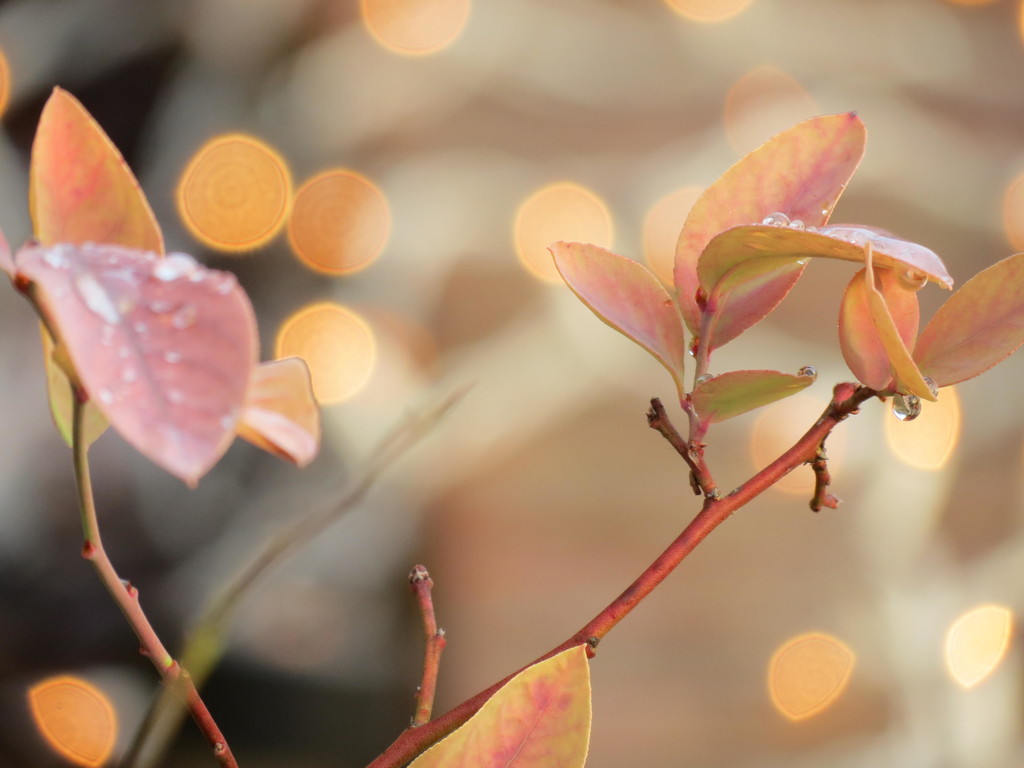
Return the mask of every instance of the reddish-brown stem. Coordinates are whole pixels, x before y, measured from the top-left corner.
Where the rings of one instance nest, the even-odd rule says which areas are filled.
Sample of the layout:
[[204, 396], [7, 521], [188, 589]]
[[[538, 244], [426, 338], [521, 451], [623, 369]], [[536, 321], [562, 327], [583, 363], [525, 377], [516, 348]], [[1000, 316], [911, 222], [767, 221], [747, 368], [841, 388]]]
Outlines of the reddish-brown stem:
[[[821, 444], [835, 426], [857, 410], [861, 404], [876, 394], [869, 388], [848, 383], [835, 386], [832, 400], [820, 418], [792, 447], [742, 485], [720, 498], [706, 497], [699, 513], [670, 545], [625, 591], [575, 634], [531, 663], [527, 667], [576, 645], [587, 644], [591, 656], [601, 639], [663, 581], [682, 560], [722, 522], [795, 468], [815, 460]], [[397, 768], [404, 765], [429, 746], [464, 723], [506, 682], [514, 673], [421, 727], [407, 729], [367, 768]]]
[[824, 507], [834, 509], [838, 507], [840, 500], [827, 491], [832, 480], [828, 468], [826, 451], [823, 443], [818, 449], [817, 453], [811, 465], [815, 478], [815, 490], [809, 505], [812, 511], [818, 512]]
[[95, 506], [87, 456], [88, 447], [83, 438], [84, 407], [86, 400], [84, 393], [78, 392], [74, 400], [72, 437], [73, 457], [84, 536], [82, 555], [92, 563], [102, 582], [125, 616], [139, 640], [141, 652], [151, 660], [165, 684], [178, 691], [195, 721], [206, 738], [215, 757], [220, 764], [229, 768], [237, 768], [237, 764], [226, 740], [207, 709], [190, 677], [169, 654], [142, 610], [137, 589], [118, 576], [103, 546]]
[[441, 655], [447, 643], [444, 630], [437, 627], [432, 598], [433, 581], [424, 565], [416, 565], [409, 574], [410, 585], [415, 596], [423, 619], [425, 644], [422, 679], [416, 695], [416, 706], [415, 713], [411, 720], [410, 727], [416, 728], [424, 725], [430, 720], [438, 677]]
[[[669, 419], [664, 407], [659, 398], [652, 398], [650, 408], [647, 414], [648, 425], [660, 433], [686, 462], [690, 469], [691, 486], [695, 494], [713, 497], [718, 493], [715, 482], [704, 460], [703, 450], [704, 444], [693, 440], [685, 441]], [[692, 423], [695, 416], [689, 407], [687, 413]]]

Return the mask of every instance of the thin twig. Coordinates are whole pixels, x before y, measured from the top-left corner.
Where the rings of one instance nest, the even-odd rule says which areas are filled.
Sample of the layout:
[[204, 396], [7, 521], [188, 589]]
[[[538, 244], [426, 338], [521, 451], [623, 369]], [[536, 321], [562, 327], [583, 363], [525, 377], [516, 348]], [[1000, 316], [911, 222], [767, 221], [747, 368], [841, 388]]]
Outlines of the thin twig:
[[584, 643], [588, 645], [588, 654], [593, 656], [598, 642], [664, 580], [684, 558], [718, 526], [734, 513], [794, 469], [813, 460], [822, 442], [836, 425], [858, 410], [861, 404], [876, 394], [874, 390], [847, 382], [835, 387], [832, 400], [814, 425], [788, 450], [742, 485], [721, 498], [706, 498], [701, 510], [679, 536], [625, 591], [575, 634], [536, 660], [423, 726], [407, 729], [367, 768], [400, 768], [425, 749], [464, 723], [503, 685], [520, 671], [560, 652]]
[[831, 482], [831, 476], [828, 468], [826, 451], [822, 442], [811, 465], [815, 478], [815, 490], [809, 505], [812, 511], [818, 512], [824, 507], [834, 509], [838, 507], [841, 500], [827, 491]]
[[182, 698], [188, 710], [204, 735], [217, 761], [228, 768], [237, 768], [237, 763], [225, 738], [198, 693], [191, 678], [166, 650], [141, 608], [138, 590], [118, 576], [103, 546], [95, 505], [87, 457], [88, 447], [83, 434], [86, 397], [80, 389], [74, 396], [72, 436], [73, 458], [84, 536], [82, 555], [92, 563], [104, 585], [122, 611], [139, 640], [142, 653], [151, 660], [167, 687]]
[[444, 630], [437, 627], [432, 598], [433, 581], [424, 565], [416, 565], [409, 574], [410, 585], [415, 596], [423, 619], [425, 643], [423, 671], [420, 685], [417, 690], [415, 714], [411, 720], [411, 727], [418, 727], [427, 723], [431, 716], [438, 678], [440, 659], [447, 642]]
[[671, 422], [663, 405], [659, 398], [652, 398], [650, 402], [651, 406], [647, 414], [648, 425], [660, 433], [672, 446], [690, 467], [690, 484], [695, 494], [714, 498], [718, 492], [715, 482], [704, 460], [703, 450], [705, 446], [703, 443], [685, 440]]
[[[268, 571], [310, 541], [363, 500], [381, 474], [414, 446], [465, 395], [465, 390], [459, 390], [428, 410], [412, 415], [393, 428], [381, 442], [359, 475], [343, 491], [340, 497], [318, 507], [285, 527], [269, 540], [255, 557], [223, 587], [214, 599], [209, 602], [186, 641], [182, 656], [183, 662], [191, 672], [196, 686], [201, 687], [220, 660], [231, 619], [242, 600]], [[123, 762], [123, 768], [150, 768], [161, 754], [180, 721], [181, 711], [174, 697], [162, 691], [151, 707]]]

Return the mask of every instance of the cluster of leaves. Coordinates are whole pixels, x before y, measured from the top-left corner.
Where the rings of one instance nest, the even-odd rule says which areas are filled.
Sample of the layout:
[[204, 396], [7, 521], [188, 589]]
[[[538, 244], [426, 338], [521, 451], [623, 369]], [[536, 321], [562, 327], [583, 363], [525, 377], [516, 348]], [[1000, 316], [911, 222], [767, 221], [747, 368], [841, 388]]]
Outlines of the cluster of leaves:
[[[919, 398], [935, 401], [939, 388], [974, 377], [1001, 361], [1024, 342], [1024, 254], [1013, 255], [975, 276], [944, 304], [919, 335], [918, 290], [930, 280], [949, 290], [953, 282], [940, 258], [929, 249], [870, 226], [828, 224], [832, 211], [863, 155], [866, 135], [863, 123], [854, 113], [812, 118], [776, 136], [738, 162], [704, 192], [691, 209], [677, 243], [671, 293], [643, 264], [590, 244], [560, 242], [550, 246], [556, 266], [573, 292], [603, 320], [649, 351], [672, 374], [682, 405], [691, 416], [691, 438], [703, 436], [709, 425], [795, 393], [814, 381], [809, 369], [793, 375], [774, 371], [734, 371], [711, 377], [707, 369], [711, 353], [766, 317], [792, 289], [811, 258], [839, 259], [862, 265], [845, 290], [839, 313], [840, 348], [851, 371], [865, 385], [883, 395], [896, 395], [919, 408]], [[687, 351], [697, 358], [693, 386], [689, 391], [683, 378]], [[689, 351], [685, 341], [684, 326], [694, 337]]]
[[30, 208], [35, 238], [12, 256], [6, 242], [0, 243], [0, 266], [32, 303], [40, 317], [51, 409], [56, 425], [70, 445], [72, 398], [86, 399], [84, 438], [89, 445], [111, 424], [134, 448], [192, 486], [219, 460], [236, 434], [271, 452], [302, 465], [314, 459], [319, 447], [319, 416], [305, 362], [295, 357], [257, 365], [258, 337], [252, 305], [232, 274], [205, 268], [185, 253], [164, 254], [163, 236], [146, 199], [120, 153], [81, 104], [66, 92], [56, 88], [43, 110], [32, 150], [30, 173]]

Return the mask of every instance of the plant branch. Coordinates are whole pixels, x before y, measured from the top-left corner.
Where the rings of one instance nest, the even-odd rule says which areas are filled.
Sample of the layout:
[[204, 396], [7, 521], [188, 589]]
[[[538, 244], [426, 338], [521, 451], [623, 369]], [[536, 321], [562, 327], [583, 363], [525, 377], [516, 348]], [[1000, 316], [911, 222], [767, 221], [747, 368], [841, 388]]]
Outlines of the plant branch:
[[141, 652], [151, 660], [166, 686], [181, 696], [193, 718], [204, 735], [218, 763], [229, 768], [237, 768], [237, 764], [227, 742], [198, 693], [189, 675], [169, 654], [152, 627], [141, 607], [138, 590], [118, 576], [104, 548], [100, 533], [87, 457], [88, 447], [83, 435], [86, 394], [76, 387], [73, 409], [73, 429], [72, 434], [73, 460], [84, 535], [83, 556], [92, 563], [104, 585], [122, 611], [139, 640]]
[[[690, 467], [690, 478], [691, 486], [695, 494], [713, 498], [718, 492], [715, 482], [704, 460], [703, 449], [704, 443], [684, 440], [671, 422], [663, 405], [659, 398], [652, 398], [650, 408], [647, 414], [648, 425], [660, 433], [672, 446]], [[691, 413], [691, 422], [694, 417]]]
[[423, 619], [425, 644], [422, 679], [416, 695], [416, 710], [411, 722], [411, 727], [420, 727], [430, 720], [437, 683], [441, 655], [447, 643], [444, 630], [437, 627], [432, 598], [433, 582], [426, 568], [421, 565], [416, 565], [409, 574], [410, 585], [415, 596]]
[[[720, 498], [706, 498], [700, 512], [669, 546], [625, 591], [575, 634], [522, 669], [577, 645], [588, 644], [588, 655], [593, 656], [599, 641], [664, 580], [686, 556], [718, 526], [738, 510], [794, 469], [806, 463], [813, 462], [822, 443], [834, 427], [858, 410], [861, 404], [876, 394], [873, 389], [844, 382], [834, 387], [833, 398], [815, 424], [788, 450], [732, 492]], [[367, 768], [400, 768], [425, 749], [466, 722], [490, 697], [516, 673], [514, 673], [421, 727], [407, 729]]]
[[827, 490], [831, 482], [831, 477], [827, 463], [827, 456], [823, 442], [819, 447], [811, 466], [815, 476], [815, 490], [809, 505], [812, 511], [818, 512], [824, 507], [836, 509], [841, 501]]

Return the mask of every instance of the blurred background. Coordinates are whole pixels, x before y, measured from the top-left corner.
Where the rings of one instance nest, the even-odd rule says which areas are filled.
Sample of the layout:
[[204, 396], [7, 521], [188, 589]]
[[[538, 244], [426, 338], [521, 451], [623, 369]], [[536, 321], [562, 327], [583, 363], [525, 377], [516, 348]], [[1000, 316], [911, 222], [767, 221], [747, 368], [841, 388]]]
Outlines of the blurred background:
[[[364, 501], [256, 585], [234, 618], [227, 654], [204, 693], [243, 767], [361, 767], [408, 723], [421, 660], [422, 630], [405, 578], [415, 562], [431, 569], [439, 622], [449, 632], [436, 711], [447, 709], [568, 637], [627, 586], [698, 510], [682, 463], [643, 418], [650, 396], [661, 396], [681, 423], [670, 377], [643, 351], [596, 320], [552, 272], [544, 246], [557, 238], [599, 242], [668, 274], [676, 236], [698, 192], [768, 136], [812, 115], [857, 110], [869, 129], [868, 152], [832, 220], [878, 225], [938, 251], [958, 283], [1024, 246], [1024, 28], [1017, 0], [482, 0], [9, 0], [0, 4], [5, 109], [0, 134], [0, 226], [14, 245], [30, 236], [26, 172], [35, 123], [54, 84], [77, 96], [121, 149], [149, 197], [169, 246], [236, 273], [255, 303], [265, 358], [302, 353], [311, 364], [326, 428], [320, 459], [301, 472], [239, 442], [194, 492], [162, 473], [109, 433], [91, 451], [105, 544], [167, 644], [177, 650], [207, 600], [283, 525], [340, 497], [388, 433], [465, 387], [469, 392], [409, 454], [394, 462]], [[1017, 768], [1024, 764], [1022, 648], [1012, 632], [1024, 607], [1021, 357], [951, 390], [914, 423], [901, 423], [874, 401], [828, 441], [839, 510], [809, 512], [810, 470], [799, 471], [727, 522], [606, 640], [593, 663], [594, 729], [588, 766], [661, 765], [719, 768], [846, 766]], [[0, 291], [0, 433], [0, 765], [74, 765], [35, 726], [25, 693], [36, 690], [37, 710], [103, 696], [118, 720], [116, 736], [57, 729], [77, 764], [101, 764], [110, 737], [116, 763], [158, 688], [155, 675], [80, 552], [81, 537], [69, 454], [49, 422], [35, 321], [24, 301]], [[713, 369], [817, 367], [819, 382], [800, 396], [716, 427], [707, 455], [721, 487], [733, 488], [791, 443], [814, 420], [847, 372], [838, 351], [835, 317], [850, 265], [814, 264], [778, 312], [714, 356]], [[193, 725], [185, 723], [163, 766], [213, 765]], [[946, 296], [932, 286], [920, 294], [926, 318]]]

